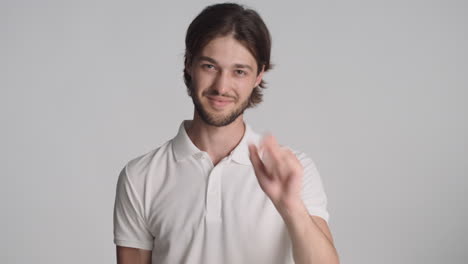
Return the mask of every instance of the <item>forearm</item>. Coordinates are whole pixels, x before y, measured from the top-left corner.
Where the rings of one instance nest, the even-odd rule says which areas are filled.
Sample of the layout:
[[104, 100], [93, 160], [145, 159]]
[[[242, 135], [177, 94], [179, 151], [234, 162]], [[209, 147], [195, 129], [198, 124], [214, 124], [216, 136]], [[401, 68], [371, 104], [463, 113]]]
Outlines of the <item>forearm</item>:
[[127, 247], [118, 246], [116, 247], [117, 253], [117, 264], [151, 264], [152, 252], [152, 251], [135, 248], [131, 248]]
[[283, 207], [278, 209], [286, 225], [292, 242], [293, 252], [293, 256], [296, 264], [338, 264], [339, 260], [337, 252], [333, 244], [324, 233], [317, 224], [313, 221], [304, 205], [301, 203], [294, 206]]

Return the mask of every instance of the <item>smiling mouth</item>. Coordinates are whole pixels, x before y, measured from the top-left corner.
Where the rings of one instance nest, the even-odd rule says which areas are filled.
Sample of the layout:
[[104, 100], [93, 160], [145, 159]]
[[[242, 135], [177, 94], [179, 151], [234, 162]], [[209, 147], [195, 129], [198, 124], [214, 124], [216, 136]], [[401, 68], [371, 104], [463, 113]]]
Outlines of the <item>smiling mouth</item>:
[[233, 100], [226, 100], [225, 98], [216, 96], [207, 96], [211, 105], [216, 108], [222, 108], [233, 102]]
[[210, 99], [215, 101], [224, 102], [231, 102], [234, 100], [230, 99], [225, 98], [227, 97], [219, 96], [206, 96]]

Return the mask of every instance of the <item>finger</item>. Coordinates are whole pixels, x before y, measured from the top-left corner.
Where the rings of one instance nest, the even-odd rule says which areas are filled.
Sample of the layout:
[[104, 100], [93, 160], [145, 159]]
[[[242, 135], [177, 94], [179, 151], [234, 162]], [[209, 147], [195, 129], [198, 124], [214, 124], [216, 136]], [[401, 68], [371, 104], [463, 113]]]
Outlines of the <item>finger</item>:
[[303, 167], [301, 163], [298, 159], [296, 155], [294, 154], [290, 148], [286, 147], [285, 148], [285, 156], [288, 161], [288, 162], [290, 165], [290, 169], [295, 173], [302, 173], [303, 171]]
[[264, 163], [266, 164], [267, 168], [272, 166], [270, 165], [275, 164], [276, 164], [281, 161], [282, 157], [281, 156], [281, 150], [276, 140], [273, 135], [269, 134], [268, 134], [263, 137], [261, 144], [261, 147], [265, 150], [264, 157]]
[[260, 177], [265, 177], [266, 173], [265, 166], [261, 159], [260, 158], [257, 147], [256, 148], [255, 144], [249, 144], [249, 148], [248, 146], [249, 152], [249, 157], [251, 161], [254, 168], [255, 174]]
[[262, 140], [261, 145], [264, 145], [269, 147], [275, 150], [279, 150], [280, 147], [276, 139], [272, 134], [268, 132], [268, 133], [265, 134]]
[[272, 135], [267, 135], [262, 143], [265, 150], [264, 157], [263, 161], [265, 165], [267, 174], [273, 178], [277, 178], [286, 175], [289, 167], [290, 167], [284, 147], [280, 146]]

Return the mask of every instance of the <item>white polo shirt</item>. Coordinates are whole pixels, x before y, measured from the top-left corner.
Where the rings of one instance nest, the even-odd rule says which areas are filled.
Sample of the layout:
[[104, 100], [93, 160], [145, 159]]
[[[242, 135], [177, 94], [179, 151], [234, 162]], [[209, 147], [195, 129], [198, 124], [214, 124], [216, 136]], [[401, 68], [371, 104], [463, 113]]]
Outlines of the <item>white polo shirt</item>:
[[[152, 264], [176, 264], [180, 263], [207, 264], [231, 263], [236, 264], [282, 264], [293, 263], [291, 242], [285, 223], [270, 200], [260, 187], [249, 158], [248, 143], [253, 141], [258, 147], [261, 137], [244, 121], [246, 129], [240, 142], [230, 154], [214, 166], [207, 152], [202, 151], [196, 147], [186, 133], [186, 128], [192, 120], [184, 120], [180, 125], [178, 133], [175, 137], [157, 148], [128, 162], [121, 172], [118, 179], [114, 212], [114, 243], [120, 246], [152, 250]], [[328, 222], [327, 199], [320, 176], [313, 161], [304, 153], [293, 150], [304, 167], [302, 198], [310, 214], [320, 216]]]

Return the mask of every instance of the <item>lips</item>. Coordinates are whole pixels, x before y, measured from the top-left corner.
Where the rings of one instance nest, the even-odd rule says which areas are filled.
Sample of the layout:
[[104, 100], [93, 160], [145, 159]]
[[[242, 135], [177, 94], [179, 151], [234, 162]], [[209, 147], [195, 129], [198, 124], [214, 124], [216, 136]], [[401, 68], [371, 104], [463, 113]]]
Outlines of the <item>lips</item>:
[[234, 101], [226, 98], [227, 97], [215, 96], [207, 96], [209, 99], [220, 103], [225, 103], [232, 102]]
[[224, 107], [234, 102], [233, 100], [229, 100], [224, 97], [216, 96], [207, 96], [207, 97], [209, 100], [210, 105], [214, 108], [219, 110], [224, 109]]

